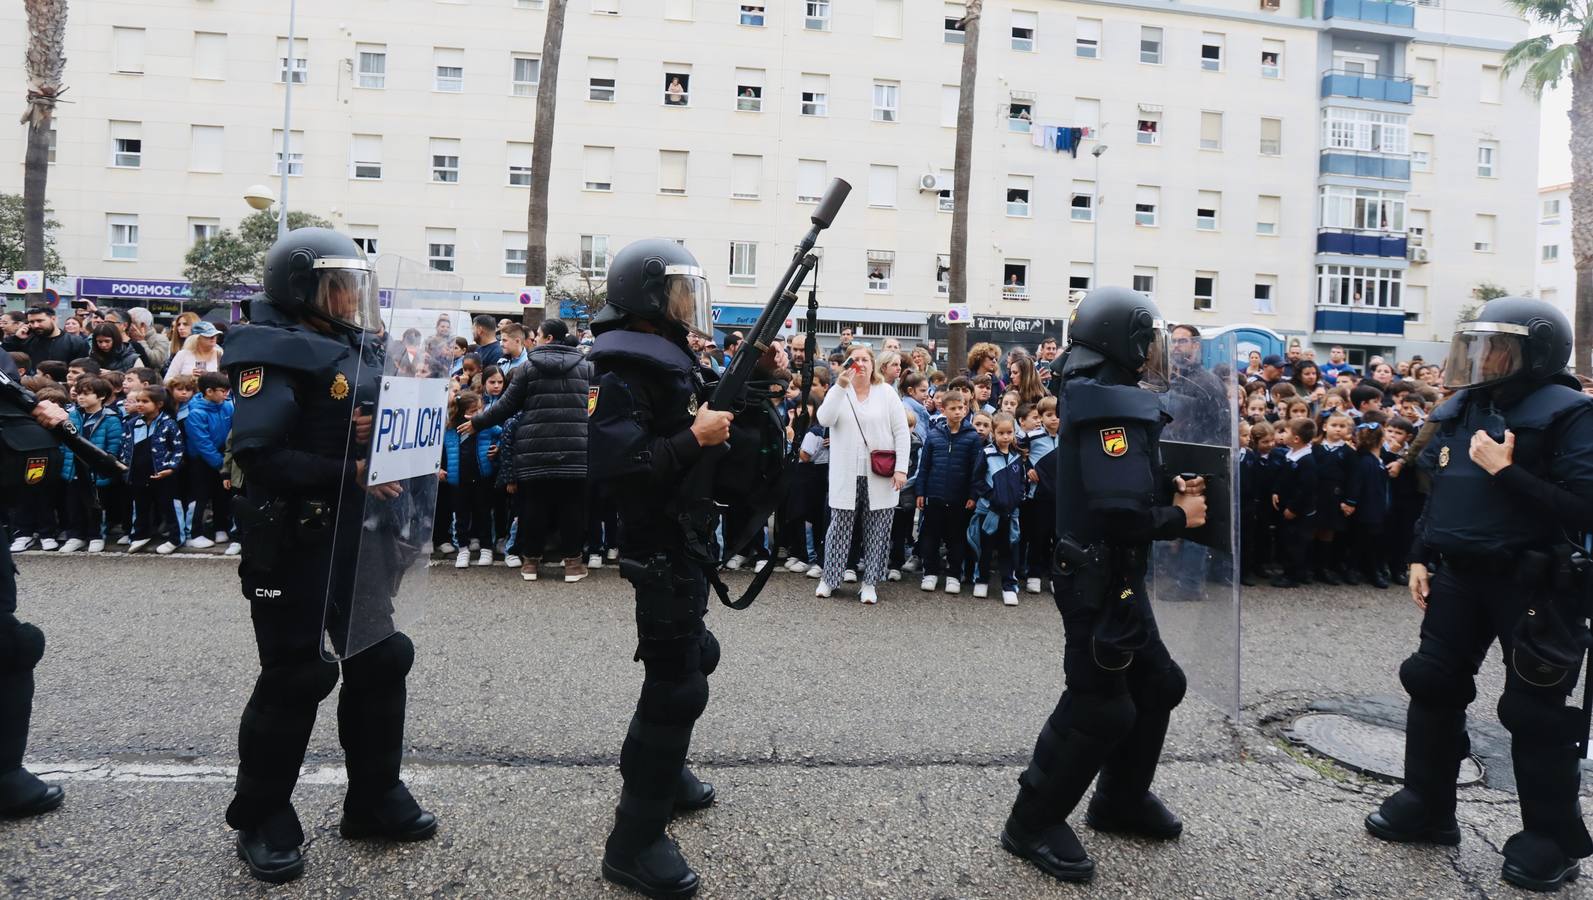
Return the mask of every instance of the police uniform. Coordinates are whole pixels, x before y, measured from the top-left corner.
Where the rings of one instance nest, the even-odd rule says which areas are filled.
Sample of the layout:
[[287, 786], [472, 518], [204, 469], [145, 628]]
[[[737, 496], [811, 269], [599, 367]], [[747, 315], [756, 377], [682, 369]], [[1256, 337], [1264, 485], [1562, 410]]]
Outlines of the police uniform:
[[1119, 288], [1101, 288], [1081, 301], [1058, 379], [1062, 417], [1057, 448], [1058, 569], [1052, 584], [1065, 631], [1063, 662], [1066, 689], [1039, 735], [1031, 762], [1019, 779], [1020, 791], [1002, 834], [1002, 845], [1058, 879], [1083, 882], [1093, 876], [1094, 864], [1065, 820], [1099, 773], [1099, 783], [1086, 820], [1097, 830], [1167, 839], [1181, 834], [1181, 824], [1150, 791], [1171, 713], [1185, 695], [1186, 679], [1159, 636], [1145, 583], [1150, 542], [1178, 537], [1187, 525], [1184, 512], [1172, 504], [1173, 484], [1163, 469], [1158, 446], [1167, 422], [1159, 396], [1138, 386], [1137, 361], [1112, 358], [1109, 335], [1090, 345], [1090, 330], [1122, 331], [1138, 312], [1154, 319], [1156, 311], [1142, 295]]
[[[1526, 373], [1504, 383], [1462, 390], [1432, 413], [1436, 431], [1417, 463], [1431, 474], [1431, 495], [1416, 529], [1412, 561], [1427, 566], [1432, 576], [1417, 650], [1400, 666], [1400, 678], [1409, 695], [1404, 787], [1366, 820], [1370, 833], [1389, 840], [1457, 844], [1460, 836], [1455, 819], [1457, 770], [1470, 749], [1464, 719], [1476, 692], [1474, 678], [1495, 639], [1499, 641], [1507, 671], [1497, 714], [1509, 733], [1524, 829], [1504, 844], [1504, 878], [1526, 888], [1552, 889], [1576, 876], [1576, 860], [1593, 854], [1593, 845], [1578, 808], [1578, 742], [1588, 734], [1581, 710], [1565, 705], [1582, 663], [1586, 584], [1571, 571], [1570, 556], [1579, 535], [1593, 529], [1593, 401], [1557, 374], [1569, 353], [1569, 326], [1563, 328], [1564, 354], [1536, 378]], [[1491, 475], [1471, 459], [1470, 446], [1479, 430], [1500, 441], [1507, 430], [1515, 435], [1511, 465]], [[1490, 303], [1479, 316], [1509, 323], [1542, 315], [1542, 301], [1508, 298]], [[1457, 345], [1479, 324], [1464, 323]]]
[[[17, 573], [9, 547], [12, 538], [4, 518], [4, 507], [0, 507], [0, 817], [24, 817], [54, 810], [63, 800], [62, 787], [46, 784], [22, 767], [29, 727], [34, 689], [34, 670], [44, 655], [45, 636], [37, 626], [17, 619]], [[54, 438], [25, 411], [0, 403], [0, 488], [8, 492], [40, 487], [59, 471], [59, 455]], [[15, 381], [21, 377], [9, 355], [0, 353], [0, 370]]]
[[[366, 498], [356, 475], [358, 453], [350, 453], [357, 404], [375, 399], [382, 367], [382, 338], [349, 329], [315, 328], [272, 295], [253, 301], [251, 323], [230, 333], [225, 363], [236, 401], [231, 441], [235, 459], [246, 475], [247, 494], [237, 510], [245, 529], [239, 571], [243, 595], [249, 604], [262, 669], [240, 721], [237, 791], [227, 811], [227, 823], [240, 831], [240, 851], [257, 879], [284, 881], [301, 874], [303, 831], [290, 801], [320, 703], [339, 682], [339, 665], [322, 657], [323, 629], [340, 657], [350, 628], [390, 635], [344, 660], [336, 719], [349, 779], [340, 831], [344, 836], [423, 840], [435, 832], [436, 818], [420, 808], [399, 778], [406, 699], [405, 679], [415, 656], [410, 639], [387, 623], [350, 622], [350, 615], [382, 615], [379, 598], [395, 586], [358, 578], [354, 567]], [[346, 237], [318, 229], [300, 229], [284, 240], [322, 239], [336, 252], [358, 254]]]

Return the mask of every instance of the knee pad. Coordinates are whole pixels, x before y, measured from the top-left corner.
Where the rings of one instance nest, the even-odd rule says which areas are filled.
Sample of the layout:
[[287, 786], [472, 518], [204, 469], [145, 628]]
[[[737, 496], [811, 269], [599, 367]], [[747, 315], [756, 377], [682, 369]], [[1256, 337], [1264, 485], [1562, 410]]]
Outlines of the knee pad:
[[721, 657], [721, 647], [714, 634], [710, 631], [705, 630], [702, 641], [700, 654], [699, 669], [704, 676], [712, 674], [716, 669]]
[[311, 659], [305, 659], [262, 669], [257, 695], [264, 694], [274, 702], [295, 705], [303, 704], [314, 705], [325, 699], [336, 686], [338, 679], [338, 665], [316, 657]]
[[0, 674], [11, 672], [28, 672], [33, 670], [44, 654], [45, 640], [43, 631], [30, 623], [16, 622], [9, 625], [0, 624]]
[[1463, 708], [1475, 699], [1476, 693], [1474, 680], [1471, 674], [1441, 658], [1425, 643], [1400, 666], [1400, 681], [1413, 700], [1438, 706]]
[[376, 644], [343, 661], [343, 672], [347, 683], [358, 688], [367, 684], [389, 682], [403, 679], [411, 670], [414, 659], [414, 644], [403, 632], [396, 632]]
[[709, 694], [707, 678], [701, 671], [695, 671], [678, 680], [656, 680], [649, 678], [644, 682], [638, 706], [638, 715], [645, 721], [655, 724], [690, 724], [700, 717], [707, 705]]
[[1582, 737], [1580, 709], [1566, 705], [1563, 698], [1555, 694], [1524, 691], [1507, 686], [1501, 696], [1497, 709], [1500, 722], [1510, 733], [1513, 739], [1534, 743], [1573, 744]]
[[[1137, 717], [1136, 707], [1131, 697], [1126, 692], [1111, 695], [1081, 694], [1074, 697], [1070, 716], [1066, 727], [1083, 734], [1095, 740], [1115, 745], [1132, 731]], [[1061, 728], [1058, 733], [1066, 733]]]

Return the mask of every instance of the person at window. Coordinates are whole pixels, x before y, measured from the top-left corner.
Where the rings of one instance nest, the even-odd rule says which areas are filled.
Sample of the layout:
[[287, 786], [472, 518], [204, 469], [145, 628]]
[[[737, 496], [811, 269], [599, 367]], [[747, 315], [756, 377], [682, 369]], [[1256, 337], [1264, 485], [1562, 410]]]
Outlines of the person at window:
[[752, 111], [758, 111], [760, 104], [760, 99], [758, 95], [752, 87], [743, 87], [738, 99], [737, 106], [739, 110]]
[[666, 89], [666, 95], [665, 102], [669, 105], [686, 105], [686, 91], [679, 76], [671, 76], [670, 80]]

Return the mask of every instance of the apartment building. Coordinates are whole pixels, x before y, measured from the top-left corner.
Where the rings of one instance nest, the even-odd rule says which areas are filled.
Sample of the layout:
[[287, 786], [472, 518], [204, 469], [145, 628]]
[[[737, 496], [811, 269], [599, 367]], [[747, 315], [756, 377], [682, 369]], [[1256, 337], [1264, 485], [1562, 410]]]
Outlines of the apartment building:
[[1571, 233], [1572, 213], [1569, 182], [1540, 188], [1538, 195], [1538, 212], [1535, 292], [1536, 296], [1554, 303], [1573, 321], [1576, 290], [1575, 266]]
[[[880, 0], [570, 0], [563, 45], [550, 191], [550, 249], [600, 279], [613, 252], [637, 237], [682, 239], [712, 273], [719, 322], [744, 325], [768, 296], [828, 179], [846, 178], [854, 193], [824, 241], [818, 280], [825, 332], [922, 339], [942, 331], [951, 208], [969, 203], [969, 308], [990, 331], [1056, 331], [1072, 293], [1099, 283], [1129, 284], [1153, 296], [1170, 317], [1215, 326], [1245, 321], [1365, 354], [1421, 348], [1444, 340], [1478, 280], [1530, 287], [1538, 106], [1498, 64], [1526, 26], [1496, 0], [1213, 0], [1195, 5], [1170, 1], [1002, 0], [984, 5], [970, 197], [953, 197], [951, 174], [964, 15], [961, 4]], [[288, 169], [289, 206], [327, 216], [376, 254], [397, 254], [454, 276], [465, 309], [512, 311], [523, 285], [526, 202], [544, 15], [542, 0], [361, 0], [300, 11], [290, 70], [284, 11], [231, 0], [84, 0], [74, 3], [67, 50], [69, 98], [58, 119], [50, 193], [74, 290], [181, 295], [182, 257], [193, 241], [246, 215], [243, 191]], [[21, 84], [22, 9], [0, 11], [0, 76]], [[23, 133], [0, 135], [0, 157], [18, 161], [0, 190], [20, 191]], [[283, 161], [282, 100], [286, 78], [294, 79], [292, 136]]]

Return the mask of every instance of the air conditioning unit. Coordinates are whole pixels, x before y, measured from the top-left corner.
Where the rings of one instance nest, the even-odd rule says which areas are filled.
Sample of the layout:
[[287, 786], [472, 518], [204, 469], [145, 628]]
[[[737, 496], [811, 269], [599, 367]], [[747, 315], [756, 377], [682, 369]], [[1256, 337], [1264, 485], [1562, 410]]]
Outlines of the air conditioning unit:
[[1261, 0], [1260, 7], [1265, 10], [1279, 10], [1281, 5], [1281, 0]]
[[933, 173], [926, 173], [920, 177], [918, 188], [921, 193], [930, 192], [938, 192], [944, 189], [939, 176]]
[[1407, 256], [1410, 261], [1417, 263], [1427, 263], [1429, 260], [1429, 250], [1424, 247], [1408, 247]]

